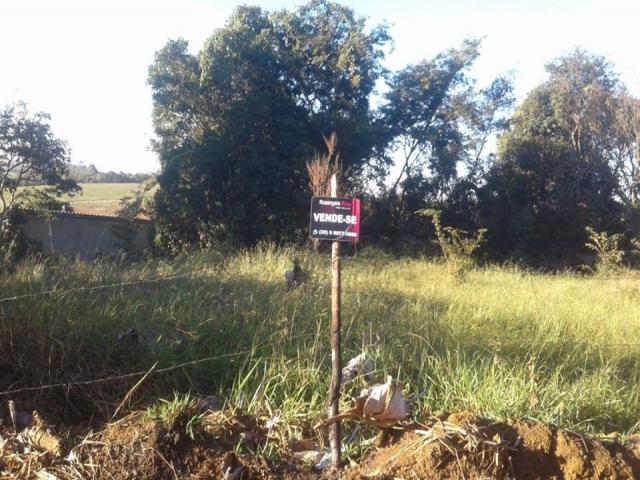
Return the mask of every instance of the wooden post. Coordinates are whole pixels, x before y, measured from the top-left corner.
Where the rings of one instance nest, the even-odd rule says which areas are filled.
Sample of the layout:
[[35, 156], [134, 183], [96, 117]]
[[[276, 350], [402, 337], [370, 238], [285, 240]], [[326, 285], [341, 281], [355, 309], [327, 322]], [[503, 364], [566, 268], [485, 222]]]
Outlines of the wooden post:
[[[340, 389], [342, 380], [341, 369], [341, 277], [340, 254], [340, 242], [332, 241], [331, 268], [332, 273], [331, 298], [332, 309], [331, 326], [332, 375], [331, 377], [329, 416], [333, 417], [339, 414], [339, 409]], [[332, 465], [337, 468], [341, 462], [341, 430], [340, 422], [335, 422], [330, 427], [330, 444]], [[338, 193], [337, 177], [335, 173], [331, 178], [331, 197], [337, 197]]]

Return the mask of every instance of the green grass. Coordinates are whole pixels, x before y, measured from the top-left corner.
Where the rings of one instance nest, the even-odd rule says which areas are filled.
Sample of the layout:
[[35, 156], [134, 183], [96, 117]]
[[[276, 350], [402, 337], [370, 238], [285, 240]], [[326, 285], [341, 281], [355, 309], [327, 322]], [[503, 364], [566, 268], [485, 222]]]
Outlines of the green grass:
[[[82, 192], [73, 196], [65, 195], [59, 198], [64, 201], [68, 201], [74, 209], [79, 212], [97, 214], [112, 215], [119, 207], [119, 202], [122, 197], [131, 195], [139, 184], [135, 183], [81, 183]], [[21, 189], [26, 188], [43, 188], [41, 187], [21, 187]]]
[[[279, 417], [283, 435], [291, 435], [323, 416], [330, 374], [329, 323], [329, 258], [267, 246], [227, 256], [213, 252], [194, 253], [172, 260], [151, 260], [135, 265], [112, 263], [24, 263], [13, 274], [0, 279], [2, 297], [53, 289], [61, 293], [0, 304], [0, 390], [92, 378], [147, 369], [157, 361], [160, 368], [200, 358], [226, 355], [216, 360], [155, 375], [134, 396], [141, 403], [155, 397], [172, 397], [172, 392], [215, 393], [236, 409]], [[426, 259], [395, 259], [373, 251], [365, 251], [344, 260], [343, 339], [345, 361], [365, 349], [375, 358], [378, 378], [392, 375], [405, 385], [406, 394], [416, 398], [416, 416], [447, 411], [470, 410], [500, 420], [531, 417], [582, 432], [636, 431], [640, 412], [640, 276], [630, 271], [613, 278], [535, 274], [515, 268], [486, 268], [470, 272], [463, 282], [450, 277], [444, 264]], [[91, 386], [48, 390], [16, 397], [21, 403], [45, 405], [55, 413], [85, 418], [92, 412], [108, 416], [137, 378]], [[178, 274], [195, 270], [200, 273], [192, 278], [89, 292], [63, 293], [65, 289]], [[293, 254], [299, 255], [309, 278], [292, 292], [286, 289], [283, 275]], [[118, 342], [118, 334], [132, 327], [141, 335], [138, 343]], [[359, 392], [358, 381], [345, 388], [345, 403]], [[378, 350], [369, 344], [377, 334], [385, 338]]]

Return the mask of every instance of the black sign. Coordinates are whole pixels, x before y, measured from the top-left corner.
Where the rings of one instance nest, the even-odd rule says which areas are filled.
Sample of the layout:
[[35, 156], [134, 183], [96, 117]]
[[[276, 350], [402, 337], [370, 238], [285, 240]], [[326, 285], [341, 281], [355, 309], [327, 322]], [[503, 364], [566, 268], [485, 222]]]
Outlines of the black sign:
[[323, 197], [313, 197], [311, 203], [310, 228], [310, 238], [314, 239], [357, 243], [359, 239], [360, 227], [360, 200], [353, 198]]

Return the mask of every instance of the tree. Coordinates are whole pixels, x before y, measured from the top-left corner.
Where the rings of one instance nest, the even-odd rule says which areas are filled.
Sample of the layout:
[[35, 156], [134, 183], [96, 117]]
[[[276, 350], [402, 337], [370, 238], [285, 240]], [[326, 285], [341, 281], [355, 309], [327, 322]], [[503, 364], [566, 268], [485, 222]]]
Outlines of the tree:
[[186, 50], [186, 42], [171, 42], [158, 54], [150, 72], [155, 104], [154, 117], [161, 161], [157, 210], [160, 230], [182, 241], [191, 242], [223, 237], [244, 243], [252, 243], [259, 239], [286, 237], [299, 223], [295, 217], [304, 190], [305, 124], [303, 112], [289, 93], [286, 84], [281, 81], [282, 67], [276, 55], [268, 16], [258, 8], [240, 7], [224, 27], [208, 40], [197, 62]]
[[625, 207], [628, 225], [633, 236], [637, 236], [640, 232], [640, 100], [631, 96], [625, 88], [621, 86], [618, 90], [615, 100], [614, 137], [615, 141], [612, 150], [612, 167], [614, 175], [618, 179], [616, 195]]
[[324, 136], [335, 130], [341, 140], [340, 150], [347, 182], [358, 179], [364, 165], [371, 161], [378, 137], [371, 133], [375, 127], [368, 99], [380, 73], [381, 47], [388, 39], [383, 27], [366, 32], [364, 20], [356, 18], [348, 8], [327, 1], [313, 1], [300, 9], [272, 14], [255, 7], [238, 7], [223, 28], [214, 33], [197, 56], [190, 53], [184, 40], [171, 41], [157, 53], [149, 71], [154, 103], [155, 148], [160, 157], [159, 191], [156, 196], [159, 234], [168, 241], [189, 242], [225, 238], [249, 245], [261, 239], [291, 239], [302, 236], [306, 215], [305, 163], [322, 144]]
[[381, 113], [385, 124], [392, 137], [386, 157], [390, 161], [395, 158], [399, 161], [399, 171], [382, 190], [386, 191], [385, 200], [376, 204], [386, 210], [375, 212], [387, 230], [425, 236], [433, 231], [427, 224], [428, 231], [422, 231], [424, 222], [416, 222], [415, 212], [427, 208], [435, 208], [443, 211], [443, 216], [447, 222], [464, 228], [478, 228], [471, 219], [475, 206], [476, 189], [481, 185], [487, 162], [486, 145], [494, 135], [506, 126], [506, 116], [513, 102], [511, 80], [500, 76], [485, 88], [479, 90], [468, 76], [468, 70], [479, 55], [479, 40], [467, 40], [459, 47], [442, 52], [433, 58], [405, 68], [391, 76]]
[[426, 182], [424, 193], [428, 201], [441, 203], [445, 201], [460, 175], [462, 166], [467, 179], [476, 181], [482, 176], [485, 147], [491, 136], [506, 126], [504, 115], [510, 108], [513, 102], [511, 81], [506, 77], [499, 77], [486, 88], [477, 91], [466, 73], [479, 54], [479, 40], [466, 40], [460, 48], [440, 53], [434, 59], [410, 66], [399, 72], [392, 78], [382, 111], [389, 129], [394, 133], [394, 140], [391, 145], [395, 154], [400, 153], [401, 168], [389, 191], [395, 193], [404, 181], [412, 184]]
[[69, 154], [67, 144], [53, 135], [50, 124], [50, 115], [43, 113], [30, 114], [25, 104], [21, 103], [7, 106], [0, 110], [0, 239], [6, 235], [9, 229], [9, 219], [21, 196], [29, 195], [29, 192], [19, 192], [19, 186], [42, 183], [48, 186], [46, 192], [38, 192], [38, 202], [43, 203], [53, 195], [77, 191], [79, 188], [75, 182], [65, 178], [69, 163]]
[[590, 226], [598, 230], [615, 230], [620, 228], [621, 210], [618, 196], [619, 186], [613, 166], [616, 162], [615, 147], [619, 139], [614, 129], [619, 82], [606, 60], [579, 49], [546, 65], [550, 78], [529, 94], [512, 119], [510, 130], [500, 138], [498, 160], [489, 173], [482, 201], [483, 216], [493, 248], [503, 252], [517, 251], [526, 256], [566, 256], [581, 250], [585, 242], [585, 228]]
[[479, 41], [466, 41], [460, 49], [453, 49], [439, 54], [432, 61], [425, 61], [408, 67], [396, 74], [389, 83], [390, 90], [385, 95], [387, 102], [382, 111], [388, 126], [394, 133], [393, 147], [402, 152], [402, 163], [400, 172], [390, 188], [390, 192], [396, 192], [403, 178], [409, 178], [423, 174], [425, 167], [430, 171], [434, 192], [442, 193], [446, 184], [455, 174], [455, 165], [461, 153], [463, 142], [457, 124], [458, 107], [469, 84], [464, 72], [478, 56]]
[[364, 168], [369, 162], [378, 158], [377, 153], [387, 145], [388, 135], [381, 123], [377, 122], [370, 106], [370, 99], [379, 78], [386, 73], [381, 63], [385, 56], [385, 48], [391, 39], [386, 25], [379, 25], [367, 30], [365, 18], [356, 16], [351, 9], [338, 3], [321, 0], [313, 0], [291, 12], [284, 11], [274, 15], [274, 27], [286, 46], [284, 59], [290, 73], [290, 86], [297, 103], [305, 109], [312, 132], [313, 150], [318, 151], [324, 148], [324, 138], [335, 133], [339, 139], [344, 181], [349, 184], [361, 183]]

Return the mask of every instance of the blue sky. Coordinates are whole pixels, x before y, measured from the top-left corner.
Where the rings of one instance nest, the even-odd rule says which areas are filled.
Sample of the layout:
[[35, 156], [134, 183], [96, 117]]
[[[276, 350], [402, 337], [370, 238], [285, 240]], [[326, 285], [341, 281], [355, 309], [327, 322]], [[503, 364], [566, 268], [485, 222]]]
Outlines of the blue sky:
[[[53, 0], [2, 0], [0, 9], [0, 105], [17, 100], [27, 101], [32, 109], [50, 112], [55, 132], [70, 143], [74, 163], [96, 164], [100, 170], [153, 171], [159, 166], [148, 146], [152, 134], [150, 92], [146, 82], [147, 68], [155, 53], [168, 39], [180, 36], [187, 39], [195, 52], [215, 28], [220, 27], [238, 2], [225, 0], [113, 0], [109, 1]], [[544, 63], [579, 46], [608, 57], [635, 95], [640, 95], [640, 57], [637, 53], [637, 26], [640, 21], [640, 0], [561, 0], [551, 1], [491, 0], [487, 1], [457, 0], [345, 0], [358, 14], [368, 17], [371, 24], [388, 21], [396, 46], [385, 62], [388, 68], [396, 69], [432, 56], [444, 49], [458, 45], [467, 37], [484, 37], [481, 55], [471, 73], [482, 85], [499, 74], [513, 70], [518, 98], [544, 79]], [[267, 9], [291, 8], [303, 2], [286, 0], [258, 0], [248, 3], [260, 5]]]

